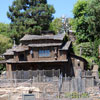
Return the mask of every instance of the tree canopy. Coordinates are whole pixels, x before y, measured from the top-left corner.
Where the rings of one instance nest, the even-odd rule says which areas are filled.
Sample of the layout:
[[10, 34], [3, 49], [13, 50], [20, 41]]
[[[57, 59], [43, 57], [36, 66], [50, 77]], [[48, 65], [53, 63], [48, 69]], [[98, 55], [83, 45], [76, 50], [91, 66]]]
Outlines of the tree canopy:
[[9, 12], [7, 12], [7, 15], [10, 20], [11, 18], [11, 22], [10, 26], [12, 31], [13, 29], [13, 31], [12, 35], [16, 37], [16, 36], [19, 37], [23, 36], [25, 34], [40, 34], [42, 30], [43, 31], [47, 30], [49, 29], [49, 25], [52, 20], [53, 20], [53, 15], [51, 14], [55, 13], [55, 11], [53, 7], [53, 6], [47, 4], [47, 0], [17, 0], [13, 1], [13, 2], [11, 6], [9, 6]]
[[9, 37], [10, 32], [9, 28], [10, 28], [9, 24], [0, 23], [0, 34], [4, 35]]
[[79, 43], [82, 42], [88, 42], [90, 38], [88, 30], [88, 24], [86, 20], [87, 16], [87, 11], [88, 13], [87, 8], [87, 0], [78, 0], [74, 7], [73, 11], [74, 17], [73, 24], [72, 25], [74, 29], [76, 32], [76, 36], [77, 40]]
[[0, 34], [0, 55], [4, 53], [6, 50], [7, 49], [11, 47], [12, 45], [11, 39], [5, 36]]
[[88, 28], [89, 32], [93, 37], [94, 38], [93, 43], [93, 53], [95, 58], [95, 62], [99, 64], [100, 64], [100, 62], [98, 58], [98, 48], [100, 44], [100, 1], [98, 0], [89, 0], [88, 3], [88, 7], [87, 11], [88, 9], [88, 14], [87, 21], [89, 25]]
[[[97, 64], [100, 64], [100, 62], [98, 58], [98, 48], [100, 44], [100, 1], [98, 0], [78, 0], [74, 7], [73, 11], [74, 17], [71, 24], [72, 25], [74, 30], [76, 30], [76, 35], [78, 43], [79, 44], [76, 44], [73, 46], [77, 45], [76, 46], [81, 43], [81, 45], [83, 49], [83, 53], [82, 57], [83, 55], [86, 59], [87, 58], [94, 60]], [[88, 46], [85, 48], [87, 48], [85, 52], [84, 49], [86, 45]], [[86, 44], [90, 44], [88, 45]], [[76, 51], [78, 51], [77, 49]], [[100, 69], [99, 70], [100, 72]]]
[[61, 18], [57, 18], [53, 20], [50, 25], [50, 30], [54, 31], [57, 35], [58, 31], [59, 33], [62, 27], [62, 23], [63, 25], [62, 20]]
[[88, 29], [90, 33], [90, 34], [94, 36], [94, 41], [96, 39], [100, 39], [100, 1], [98, 0], [90, 0], [88, 4], [88, 10], [87, 8], [88, 12], [88, 16], [87, 21], [89, 25]]

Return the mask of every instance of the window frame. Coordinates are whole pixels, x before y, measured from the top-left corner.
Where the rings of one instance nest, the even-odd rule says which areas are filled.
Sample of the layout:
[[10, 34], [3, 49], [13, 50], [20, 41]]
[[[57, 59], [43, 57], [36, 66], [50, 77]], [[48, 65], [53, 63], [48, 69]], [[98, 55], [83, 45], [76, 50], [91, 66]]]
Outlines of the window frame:
[[38, 56], [41, 57], [50, 57], [50, 50], [47, 49], [45, 50], [40, 49], [38, 52]]

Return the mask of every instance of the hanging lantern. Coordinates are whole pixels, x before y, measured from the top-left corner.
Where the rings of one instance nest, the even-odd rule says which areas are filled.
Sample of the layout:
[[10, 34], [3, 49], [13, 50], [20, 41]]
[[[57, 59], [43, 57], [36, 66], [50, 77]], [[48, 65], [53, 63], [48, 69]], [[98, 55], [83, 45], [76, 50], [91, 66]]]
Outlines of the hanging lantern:
[[98, 57], [100, 60], [100, 46], [99, 44], [98, 51]]

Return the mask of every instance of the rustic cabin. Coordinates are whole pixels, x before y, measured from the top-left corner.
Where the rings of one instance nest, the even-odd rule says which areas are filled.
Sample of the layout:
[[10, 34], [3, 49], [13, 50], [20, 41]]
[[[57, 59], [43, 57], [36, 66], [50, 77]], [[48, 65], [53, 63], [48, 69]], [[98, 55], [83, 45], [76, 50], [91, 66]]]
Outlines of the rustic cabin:
[[82, 60], [81, 57], [71, 56], [71, 45], [72, 47], [71, 41], [65, 41], [65, 34], [56, 34], [58, 35], [50, 34], [43, 34], [41, 35], [26, 35], [22, 38], [20, 39], [20, 43], [19, 45], [15, 45], [10, 49], [9, 49], [3, 54], [5, 58], [6, 67], [6, 71], [14, 71], [18, 70], [18, 71], [22, 70], [26, 71], [31, 70], [52, 70], [52, 69], [56, 70], [60, 69], [60, 71], [63, 75], [64, 77], [65, 73], [67, 76], [74, 76], [74, 68], [77, 68], [74, 66], [81, 66], [72, 62], [74, 61], [75, 63], [75, 59], [79, 59], [77, 60], [81, 61], [81, 65], [82, 70], [85, 70], [86, 65], [86, 61]]

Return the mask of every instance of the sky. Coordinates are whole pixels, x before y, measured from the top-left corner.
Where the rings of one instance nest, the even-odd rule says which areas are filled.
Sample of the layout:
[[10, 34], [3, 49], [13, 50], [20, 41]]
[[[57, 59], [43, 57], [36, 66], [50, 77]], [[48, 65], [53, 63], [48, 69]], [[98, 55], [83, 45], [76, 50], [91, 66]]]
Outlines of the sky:
[[[48, 0], [48, 4], [49, 4], [53, 5], [56, 11], [55, 15], [54, 13], [54, 18], [58, 18], [64, 15], [67, 17], [71, 17], [72, 18], [73, 17], [72, 10], [74, 6], [74, 4], [78, 1], [76, 0]], [[8, 19], [6, 14], [9, 8], [8, 7], [12, 4], [13, 0], [0, 0], [0, 22], [9, 24], [10, 23], [10, 19]]]

